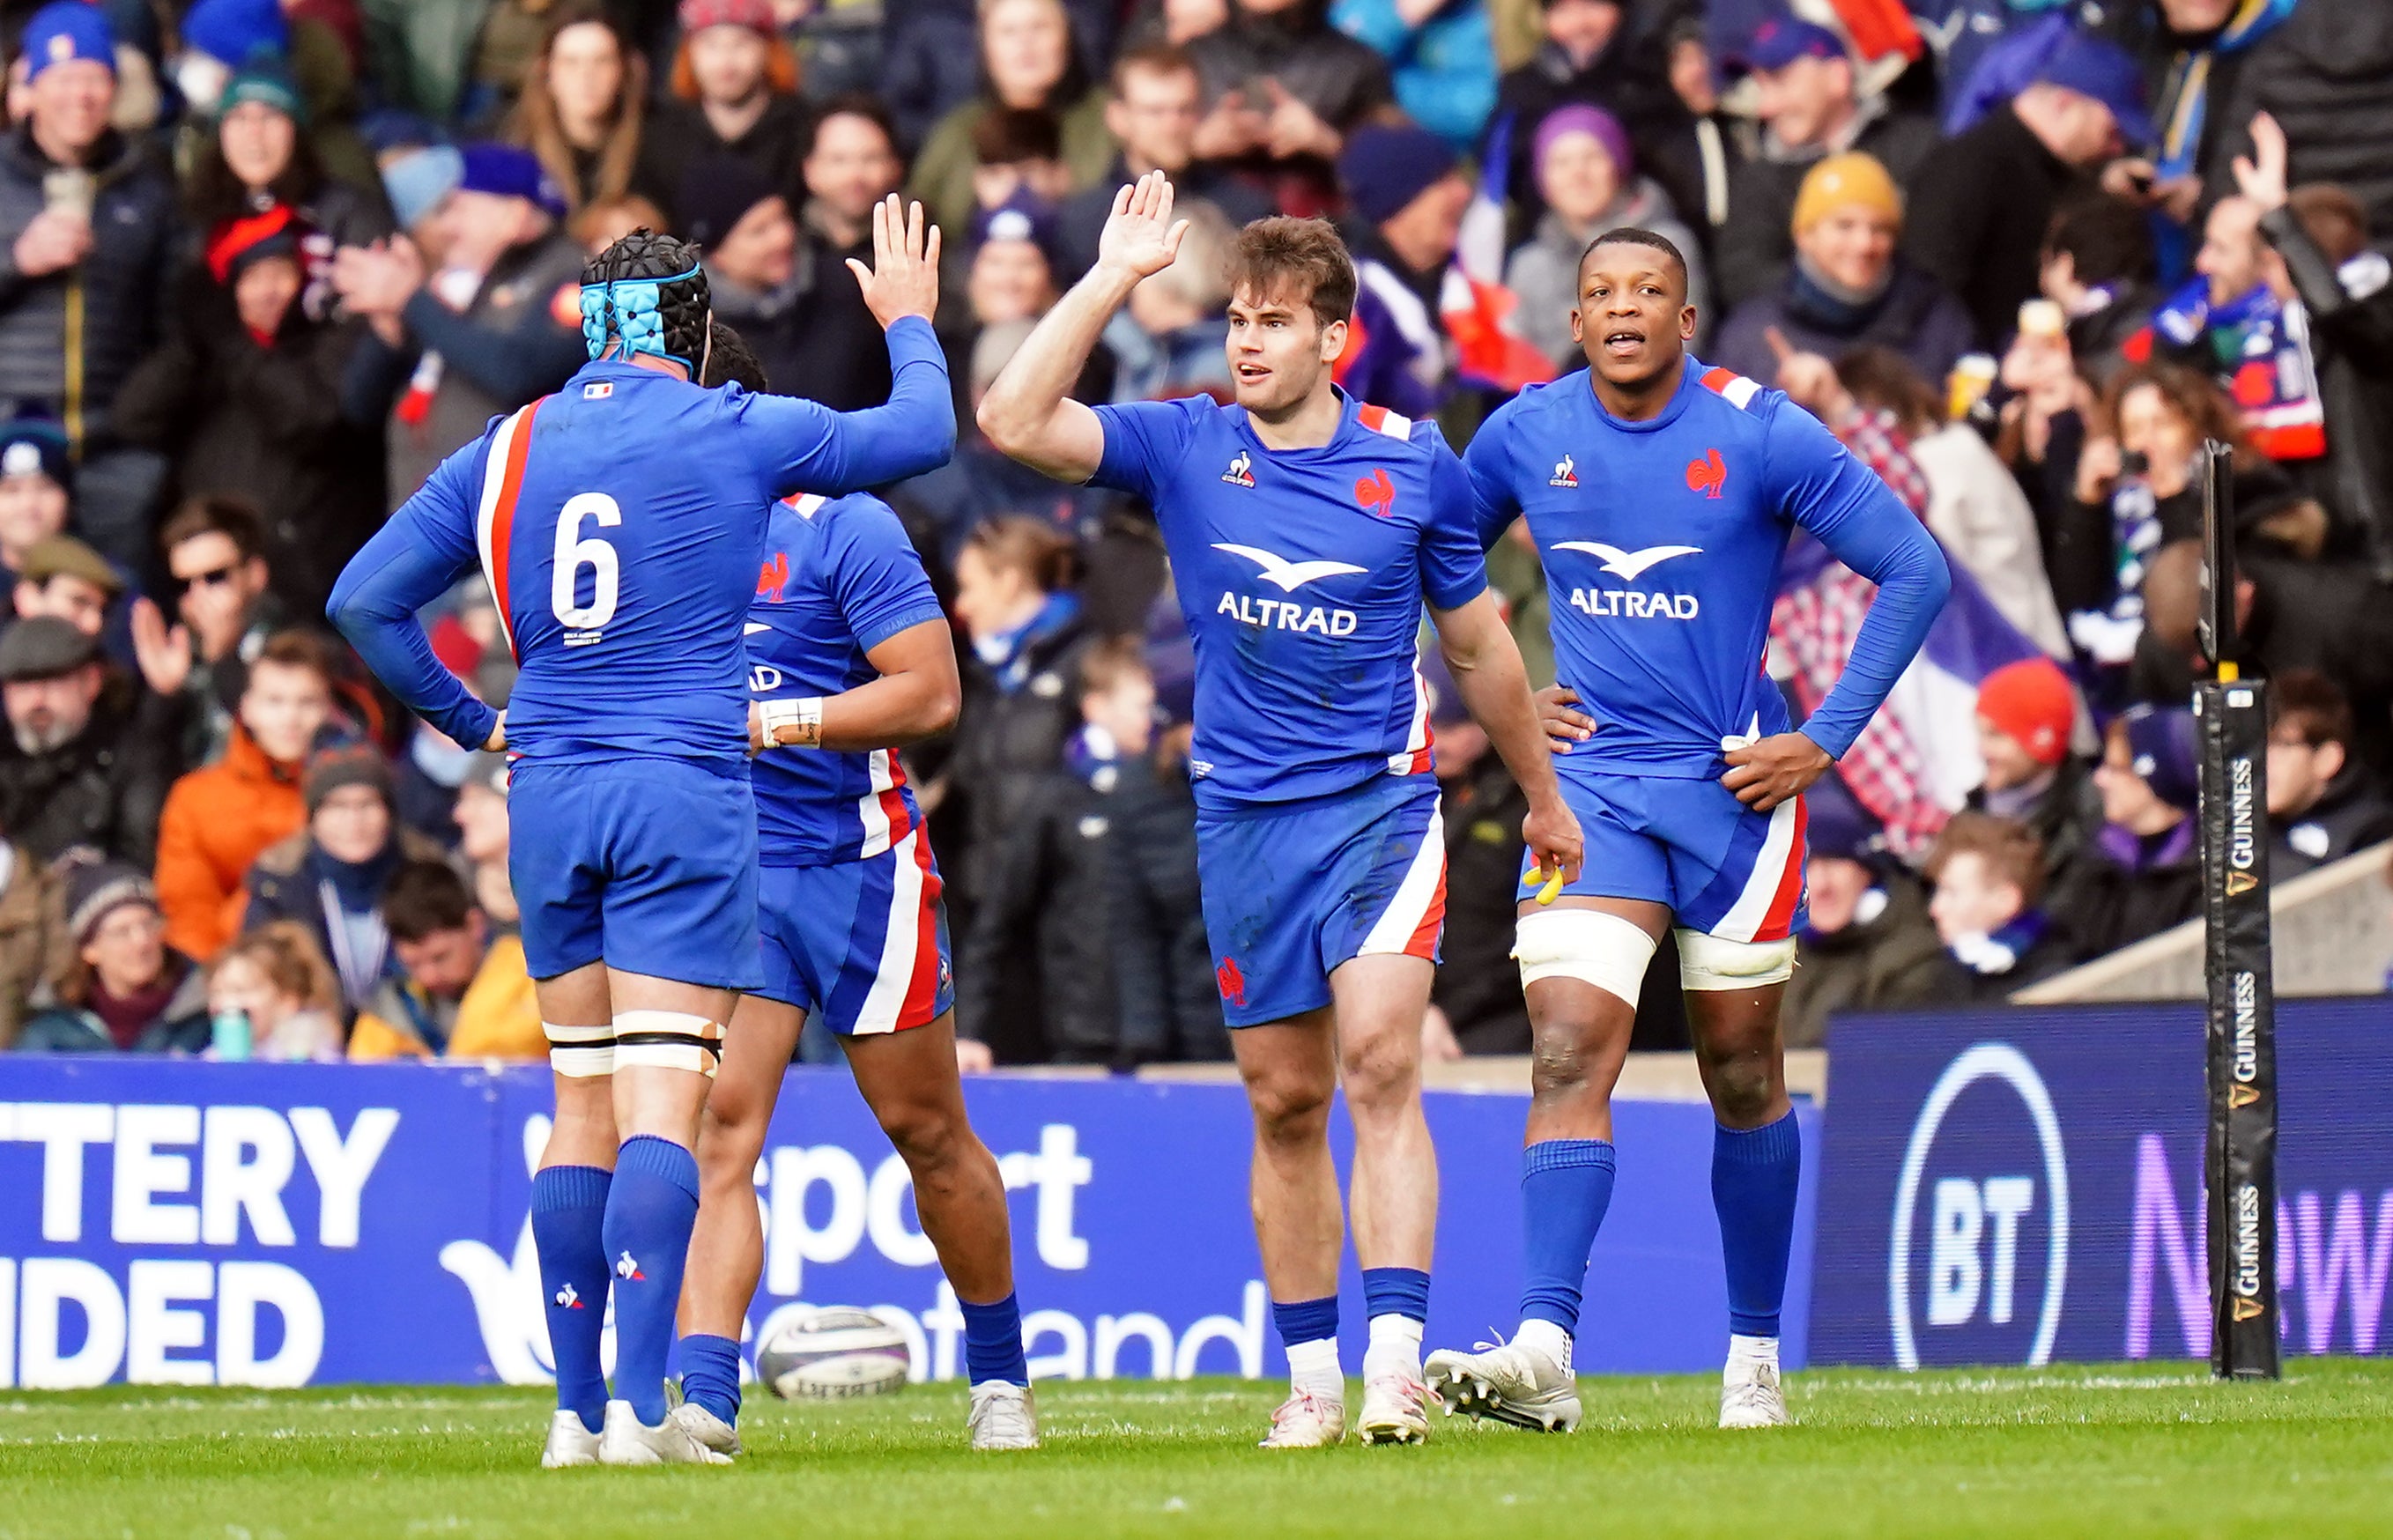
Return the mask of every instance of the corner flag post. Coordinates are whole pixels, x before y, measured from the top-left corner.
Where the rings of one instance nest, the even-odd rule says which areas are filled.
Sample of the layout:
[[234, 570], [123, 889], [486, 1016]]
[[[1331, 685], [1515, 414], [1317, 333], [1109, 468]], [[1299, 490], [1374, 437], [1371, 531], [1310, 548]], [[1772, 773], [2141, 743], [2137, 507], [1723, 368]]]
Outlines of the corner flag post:
[[2277, 1120], [2266, 775], [2268, 712], [2266, 684], [2241, 678], [2230, 448], [2213, 441], [2203, 450], [2204, 542], [2198, 640], [2209, 675], [2193, 691], [2201, 744], [2199, 834], [2205, 926], [2207, 1136], [2204, 1165], [2213, 1329], [2212, 1365], [2215, 1377], [2276, 1377], [2280, 1375], [2274, 1151]]

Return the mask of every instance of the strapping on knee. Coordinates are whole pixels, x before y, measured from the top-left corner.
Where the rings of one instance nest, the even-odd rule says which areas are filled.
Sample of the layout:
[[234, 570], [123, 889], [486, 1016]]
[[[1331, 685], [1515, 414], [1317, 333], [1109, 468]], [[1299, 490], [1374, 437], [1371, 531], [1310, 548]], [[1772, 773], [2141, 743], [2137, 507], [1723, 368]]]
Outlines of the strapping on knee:
[[1565, 977], [1584, 982], [1634, 1007], [1641, 994], [1643, 978], [1657, 944], [1655, 939], [1626, 918], [1602, 910], [1573, 908], [1542, 910], [1523, 917], [1518, 920], [1513, 956], [1519, 964], [1524, 988], [1544, 979]]
[[615, 1064], [618, 1068], [653, 1068], [687, 1070], [713, 1077], [719, 1064], [723, 1025], [699, 1014], [641, 1009], [618, 1012], [613, 1025]]
[[571, 1025], [543, 1022], [543, 1031], [549, 1045], [552, 1068], [556, 1075], [569, 1078], [596, 1078], [610, 1076], [616, 1064], [616, 1028], [611, 1024], [591, 1025]]
[[1675, 933], [1680, 959], [1681, 987], [1691, 991], [1723, 992], [1759, 988], [1786, 982], [1792, 974], [1798, 946], [1792, 936], [1771, 942], [1739, 942], [1680, 927]]

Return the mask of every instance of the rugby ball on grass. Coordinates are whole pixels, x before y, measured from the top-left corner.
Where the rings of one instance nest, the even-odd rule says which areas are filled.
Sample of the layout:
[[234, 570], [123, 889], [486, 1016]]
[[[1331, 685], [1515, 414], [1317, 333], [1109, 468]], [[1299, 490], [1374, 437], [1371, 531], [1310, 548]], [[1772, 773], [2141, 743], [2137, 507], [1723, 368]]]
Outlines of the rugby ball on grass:
[[778, 1323], [754, 1352], [757, 1378], [781, 1399], [833, 1399], [883, 1393], [901, 1388], [908, 1380], [911, 1362], [907, 1339], [899, 1331], [859, 1308], [834, 1306], [812, 1310]]

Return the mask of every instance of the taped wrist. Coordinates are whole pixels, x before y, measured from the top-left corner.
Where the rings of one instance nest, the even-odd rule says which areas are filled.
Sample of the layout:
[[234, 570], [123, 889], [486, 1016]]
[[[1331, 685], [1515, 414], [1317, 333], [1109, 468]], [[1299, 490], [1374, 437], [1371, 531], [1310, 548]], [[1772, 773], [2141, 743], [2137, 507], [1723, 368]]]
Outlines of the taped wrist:
[[823, 702], [821, 697], [765, 700], [759, 703], [760, 727], [765, 747], [819, 748]]

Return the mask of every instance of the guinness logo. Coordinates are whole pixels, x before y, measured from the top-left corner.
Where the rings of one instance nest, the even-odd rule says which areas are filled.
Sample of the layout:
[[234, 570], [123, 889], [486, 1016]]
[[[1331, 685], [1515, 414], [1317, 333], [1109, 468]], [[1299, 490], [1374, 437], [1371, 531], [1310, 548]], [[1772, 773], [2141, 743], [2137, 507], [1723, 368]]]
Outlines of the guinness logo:
[[2254, 890], [2258, 884], [2257, 879], [2247, 872], [2230, 869], [2225, 876], [2225, 892], [2228, 897], [2236, 897]]
[[2260, 1099], [2259, 1092], [2248, 1085], [2235, 1084], [2230, 1087], [2230, 1108], [2239, 1108], [2253, 1104]]
[[2234, 1322], [2241, 1323], [2258, 1318], [2265, 1313], [2265, 1308], [2258, 1300], [2239, 1297], [2234, 1299], [2232, 1305], [2232, 1318]]

